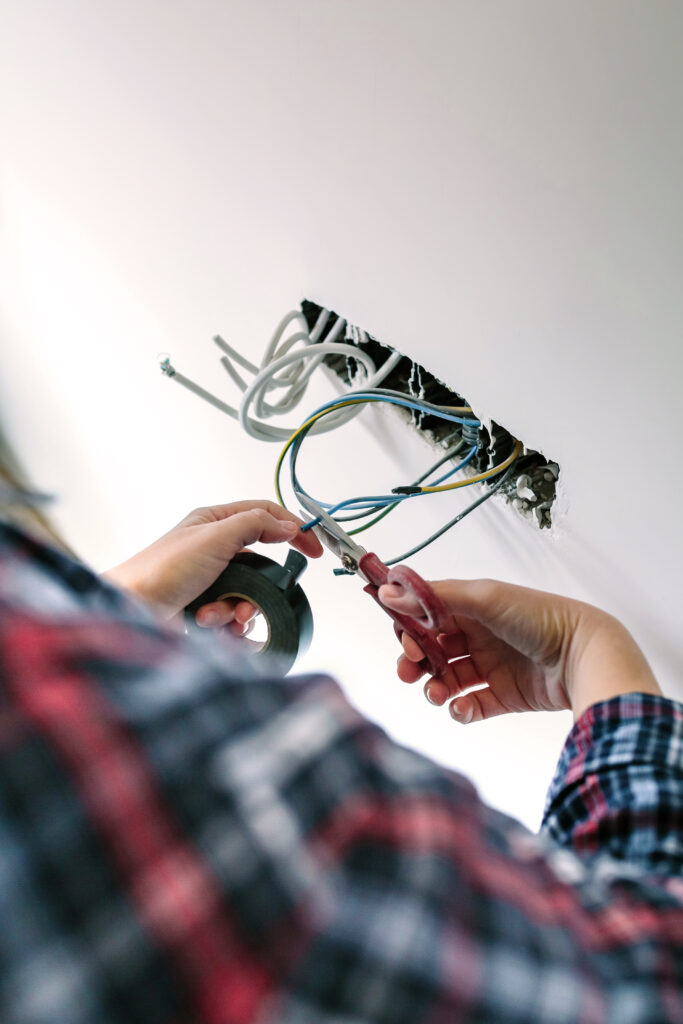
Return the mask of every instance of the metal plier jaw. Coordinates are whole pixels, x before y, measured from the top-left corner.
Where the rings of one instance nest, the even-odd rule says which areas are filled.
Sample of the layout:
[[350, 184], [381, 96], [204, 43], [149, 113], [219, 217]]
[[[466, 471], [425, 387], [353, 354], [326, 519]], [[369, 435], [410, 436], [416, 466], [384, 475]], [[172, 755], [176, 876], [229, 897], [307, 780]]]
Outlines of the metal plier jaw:
[[320, 519], [319, 523], [311, 529], [325, 547], [338, 557], [344, 569], [351, 573], [356, 573], [368, 583], [368, 578], [361, 568], [361, 561], [368, 553], [366, 549], [357, 544], [353, 540], [332, 517], [311, 498], [302, 492], [296, 492], [299, 501], [311, 519]]
[[[393, 620], [396, 635], [400, 641], [404, 633], [408, 633], [416, 642], [425, 654], [424, 662], [425, 670], [438, 677], [446, 671], [448, 663], [438, 639], [438, 634], [446, 629], [451, 619], [442, 603], [430, 585], [409, 567], [400, 565], [390, 568], [375, 554], [356, 544], [334, 519], [311, 498], [301, 492], [296, 492], [301, 504], [312, 519], [319, 519], [319, 523], [311, 528], [323, 545], [339, 558], [346, 571], [357, 574], [367, 583], [363, 590], [372, 597]], [[417, 617], [394, 612], [381, 604], [378, 594], [379, 587], [387, 583], [396, 583], [411, 593], [420, 606], [421, 615]]]

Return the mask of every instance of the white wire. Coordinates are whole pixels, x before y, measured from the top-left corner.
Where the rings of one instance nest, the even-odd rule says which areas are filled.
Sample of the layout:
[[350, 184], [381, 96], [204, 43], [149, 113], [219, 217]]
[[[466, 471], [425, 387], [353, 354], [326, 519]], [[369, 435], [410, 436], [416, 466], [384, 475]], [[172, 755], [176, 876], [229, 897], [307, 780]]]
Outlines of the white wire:
[[[257, 375], [245, 392], [238, 411], [240, 424], [247, 433], [261, 440], [278, 441], [287, 440], [294, 432], [299, 424], [286, 428], [271, 426], [261, 421], [253, 419], [249, 416], [249, 407], [258, 395], [259, 391], [267, 387], [273, 374], [290, 363], [308, 358], [317, 359], [319, 355], [333, 354], [342, 355], [352, 354], [364, 365], [369, 378], [368, 387], [375, 372], [375, 364], [368, 355], [354, 346], [340, 343], [321, 342], [314, 347], [288, 353], [276, 360]], [[349, 419], [360, 411], [360, 407], [352, 406], [338, 414], [327, 417], [335, 422], [327, 429], [333, 429]]]
[[[266, 370], [273, 360], [285, 354], [297, 341], [301, 341], [306, 345], [316, 345], [317, 358], [312, 357], [308, 368], [304, 372], [304, 363], [294, 363], [290, 372], [280, 377], [273, 377], [267, 388], [291, 384], [292, 389], [306, 383], [323, 358], [320, 354], [320, 348], [316, 344], [329, 318], [329, 311], [323, 309], [312, 332], [301, 331], [290, 337], [277, 349], [277, 343], [288, 323], [297, 315], [303, 317], [303, 314], [296, 312], [290, 313], [280, 324], [262, 361], [261, 370]], [[339, 317], [326, 338], [326, 343], [334, 342], [345, 326], [346, 321]], [[278, 410], [290, 409], [297, 403], [293, 399], [290, 404], [288, 395], [277, 406]], [[258, 416], [262, 416], [262, 400], [259, 399], [255, 411]]]
[[254, 374], [257, 374], [259, 368], [244, 357], [224, 340], [220, 335], [215, 335], [213, 340], [226, 354], [234, 359], [244, 368]]
[[[259, 440], [277, 442], [286, 441], [299, 426], [277, 427], [264, 422], [269, 418], [280, 416], [292, 410], [301, 401], [311, 377], [326, 355], [339, 355], [354, 359], [364, 369], [365, 381], [354, 382], [366, 389], [376, 387], [403, 357], [395, 351], [378, 370], [370, 356], [354, 344], [337, 341], [347, 322], [339, 317], [323, 342], [318, 342], [332, 314], [323, 308], [309, 334], [304, 314], [299, 310], [291, 311], [282, 318], [265, 351], [259, 367], [254, 364], [217, 334], [213, 340], [222, 352], [221, 364], [242, 394], [239, 409], [235, 409], [173, 369], [168, 361], [161, 367], [170, 377], [229, 416], [238, 419], [245, 432]], [[360, 413], [365, 406], [353, 405], [318, 421], [308, 433], [325, 433], [338, 427]], [[282, 341], [285, 330], [296, 321], [303, 322], [305, 329], [297, 330]], [[233, 362], [254, 376], [249, 385], [237, 370]], [[268, 396], [281, 391], [277, 400], [267, 400]]]
[[237, 385], [241, 392], [246, 391], [247, 385], [243, 378], [239, 374], [227, 356], [223, 356], [220, 360], [221, 364], [232, 378], [233, 382]]

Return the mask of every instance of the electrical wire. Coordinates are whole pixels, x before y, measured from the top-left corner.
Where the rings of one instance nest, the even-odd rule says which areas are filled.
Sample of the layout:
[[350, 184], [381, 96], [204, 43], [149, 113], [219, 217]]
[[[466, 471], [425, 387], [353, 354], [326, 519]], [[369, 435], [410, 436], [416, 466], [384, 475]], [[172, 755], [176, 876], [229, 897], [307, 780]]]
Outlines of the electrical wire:
[[[231, 406], [175, 369], [168, 358], [161, 361], [161, 369], [168, 377], [225, 414], [238, 421], [247, 434], [259, 440], [273, 442], [284, 441], [291, 436], [294, 428], [273, 426], [265, 421], [291, 411], [302, 399], [312, 375], [327, 355], [345, 356], [347, 360], [352, 359], [365, 375], [364, 388], [375, 389], [403, 358], [399, 352], [392, 352], [378, 370], [372, 357], [356, 344], [337, 340], [347, 324], [343, 318], [338, 318], [328, 332], [324, 341], [319, 341], [332, 314], [323, 308], [311, 332], [300, 309], [288, 313], [279, 324], [265, 351], [260, 367], [250, 361], [218, 334], [212, 339], [222, 353], [220, 362], [242, 395], [238, 408]], [[313, 433], [328, 432], [346, 423], [362, 410], [355, 408], [340, 409], [335, 416], [315, 427]], [[296, 320], [300, 329], [282, 340], [284, 333]], [[235, 364], [254, 377], [248, 384]], [[281, 395], [276, 401], [269, 397], [276, 391]], [[360, 341], [367, 340], [367, 335], [360, 331]]]
[[[295, 494], [302, 494], [309, 498], [312, 497], [300, 483], [296, 470], [296, 462], [301, 445], [306, 433], [302, 432], [295, 441], [290, 452], [290, 473], [292, 485], [292, 489]], [[446, 462], [454, 458], [460, 451], [465, 441], [461, 438], [455, 446], [451, 448], [413, 482], [409, 487], [415, 487], [433, 473]], [[473, 458], [476, 453], [476, 446], [465, 460], [450, 470], [434, 482], [438, 482], [457, 472]], [[353, 519], [357, 519], [368, 514], [367, 511], [348, 516], [337, 516], [337, 522], [349, 522]], [[332, 503], [316, 501], [323, 508], [328, 509], [332, 508]], [[385, 497], [396, 503], [396, 497], [393, 493]], [[378, 504], [377, 509], [381, 508]]]
[[422, 493], [433, 493], [456, 489], [457, 488], [486, 480], [504, 470], [514, 462], [521, 453], [523, 446], [522, 442], [516, 441], [513, 451], [509, 457], [502, 463], [492, 469], [485, 472], [469, 478], [467, 480], [448, 485], [426, 487], [422, 488]]
[[[396, 495], [395, 491], [389, 495], [361, 496], [341, 501], [327, 508], [328, 514], [332, 516], [338, 511], [347, 508], [369, 509], [372, 513], [379, 507], [389, 504], [394, 504], [410, 498], [422, 496], [430, 492], [426, 489], [418, 489], [414, 492], [412, 488], [406, 493]], [[477, 449], [473, 448], [465, 459], [444, 476], [448, 476], [457, 472], [467, 464], [476, 453]], [[476, 482], [472, 477], [467, 482]]]
[[[261, 440], [276, 441], [286, 440], [292, 433], [291, 428], [273, 427], [249, 416], [249, 408], [253, 401], [258, 404], [256, 411], [264, 416], [273, 414], [274, 406], [266, 406], [263, 402], [259, 404], [273, 374], [289, 365], [299, 363], [304, 359], [313, 359], [316, 366], [325, 354], [331, 354], [351, 356], [364, 365], [368, 376], [365, 387], [371, 389], [392, 370], [401, 357], [400, 353], [394, 353], [382, 366], [378, 372], [369, 355], [354, 346], [326, 341], [302, 350], [287, 353], [271, 362], [252, 382], [244, 393], [239, 409], [239, 423], [247, 433]], [[357, 415], [357, 410], [350, 411], [340, 415], [324, 427], [318, 427], [312, 432], [321, 433], [336, 428]]]
[[[449, 530], [501, 489], [513, 474], [515, 464], [521, 453], [523, 446], [518, 440], [511, 456], [492, 470], [489, 474], [489, 478], [496, 473], [502, 473], [501, 477], [492, 484], [487, 492], [479, 497], [465, 509], [419, 544], [398, 556], [385, 561], [386, 566], [390, 566], [403, 561], [422, 550]], [[386, 508], [370, 522], [361, 527], [349, 532], [350, 536], [359, 533], [373, 525], [386, 515], [401, 500], [418, 495], [405, 495], [399, 497], [395, 503]], [[311, 528], [318, 520], [310, 520], [303, 529]], [[435, 468], [431, 467], [422, 477], [428, 476]], [[335, 507], [331, 507], [329, 511], [330, 515], [335, 511]], [[426, 494], [431, 492], [424, 490], [420, 494]], [[349, 503], [341, 502], [339, 507]], [[471, 482], [476, 482], [471, 478]]]
[[[351, 514], [336, 517], [337, 522], [370, 519], [349, 532], [353, 535], [368, 529], [409, 498], [461, 488], [499, 476], [489, 490], [428, 539], [387, 564], [394, 564], [416, 553], [440, 536], [499, 490], [510, 476], [523, 447], [517, 440], [510, 456], [498, 465], [476, 475], [446, 483], [468, 465], [478, 452], [481, 421], [472, 415], [472, 407], [439, 405], [420, 397], [379, 386], [404, 356], [393, 351], [378, 369], [372, 357], [360, 346], [369, 336], [349, 325], [344, 341], [338, 340], [347, 325], [343, 318], [338, 318], [328, 331], [324, 341], [320, 340], [332, 314], [322, 308], [310, 333], [303, 312], [297, 309], [284, 316], [271, 339], [258, 366], [217, 334], [213, 340], [221, 352], [220, 363], [242, 395], [238, 408], [234, 408], [175, 369], [168, 358], [161, 361], [161, 369], [171, 379], [238, 422], [248, 435], [260, 440], [286, 442], [276, 462], [275, 487], [279, 503], [285, 507], [280, 484], [281, 470], [285, 455], [289, 450], [292, 487], [295, 493], [307, 494], [300, 485], [296, 473], [296, 460], [304, 439], [310, 434], [324, 433], [338, 428], [360, 413], [367, 403], [383, 402], [419, 413], [419, 423], [428, 414], [460, 426], [458, 442], [412, 484], [394, 489], [391, 494], [358, 496], [332, 504], [318, 503], [332, 515], [345, 510]], [[349, 358], [366, 378], [361, 388], [334, 399], [318, 408], [296, 429], [271, 425], [267, 420], [290, 412], [302, 400], [312, 375], [327, 355], [345, 356], [350, 379]], [[464, 458], [437, 479], [425, 484], [441, 465], [452, 459], [466, 445], [469, 449]], [[282, 339], [290, 325], [295, 325], [294, 332]], [[308, 521], [305, 528], [311, 528], [318, 520]], [[252, 376], [250, 383], [243, 376], [244, 371]]]
[[[362, 532], [378, 522], [396, 508], [399, 503], [410, 498], [470, 485], [502, 474], [489, 490], [423, 542], [401, 555], [386, 562], [390, 566], [418, 552], [449, 530], [500, 489], [512, 474], [516, 460], [520, 455], [524, 445], [517, 440], [510, 456], [489, 470], [453, 484], [444, 486], [430, 485], [416, 489], [415, 485], [405, 489], [407, 493], [387, 495], [368, 495], [345, 500], [326, 507], [330, 516], [344, 509], [366, 510], [365, 515], [375, 515], [371, 521], [349, 532], [350, 536]], [[279, 470], [287, 450], [291, 448], [291, 459], [292, 485], [296, 494], [302, 491], [296, 476], [296, 455], [308, 431], [317, 418], [333, 410], [336, 403], [328, 403], [328, 407], [320, 409], [303, 424], [282, 451], [276, 473], [276, 483], [279, 488]], [[476, 454], [478, 446], [473, 444], [466, 457], [439, 480], [443, 480], [462, 469]], [[445, 455], [419, 478], [418, 483], [431, 476], [437, 467], [454, 455], [453, 451]], [[462, 422], [462, 432], [471, 440], [474, 436], [471, 429], [475, 422], [471, 419]], [[356, 401], [378, 400], [380, 396], [357, 396]], [[318, 521], [315, 517], [304, 525], [303, 530], [311, 529]], [[456, 449], [467, 443], [462, 437]], [[401, 395], [398, 404], [402, 404], [405, 396]], [[441, 416], [449, 416], [442, 411]]]
[[473, 502], [465, 509], [422, 542], [405, 552], [385, 562], [389, 566], [402, 562], [422, 550], [449, 530], [482, 504], [491, 498], [512, 476], [514, 469], [514, 464], [521, 451], [521, 443], [517, 442], [520, 448], [513, 461], [509, 464], [506, 472], [492, 485], [488, 491]]
[[[470, 434], [470, 440], [477, 437], [480, 421], [475, 419], [462, 420], [449, 414], [473, 412], [470, 406], [437, 406], [422, 399], [410, 399], [404, 393], [386, 389], [373, 389], [372, 393], [364, 392], [350, 392], [345, 398], [361, 398], [371, 401], [387, 401], [394, 404], [407, 405], [412, 408], [418, 407], [421, 413], [424, 406], [437, 417], [456, 419], [461, 425], [464, 434], [466, 427], [475, 432]], [[307, 494], [298, 481], [296, 474], [296, 458], [302, 442], [310, 428], [304, 423], [298, 432], [290, 453], [292, 490]], [[448, 452], [423, 474], [410, 486], [414, 487], [431, 474], [461, 448], [465, 441], [461, 441], [455, 448]], [[463, 468], [476, 454], [477, 447], [475, 443], [467, 459], [434, 482], [438, 484]], [[337, 521], [346, 522], [372, 513], [362, 512], [351, 516], [339, 517]], [[318, 410], [320, 412], [329, 406], [337, 406], [341, 399], [337, 399]], [[278, 487], [279, 467], [276, 473], [276, 491]], [[392, 500], [392, 507], [398, 504], [392, 496], [386, 496]], [[382, 506], [378, 505], [370, 511], [377, 511]], [[325, 508], [329, 507], [325, 502], [318, 502]]]
[[[420, 411], [425, 406], [429, 406], [431, 411], [438, 409], [430, 403], [425, 403], [420, 400], [409, 399], [402, 395], [398, 398], [392, 398], [363, 391], [364, 392], [351, 392], [341, 400], [337, 400], [327, 403], [321, 407], [313, 414], [289, 437], [278, 458], [275, 471], [275, 489], [279, 503], [285, 507], [280, 484], [280, 475], [283, 459], [299, 435], [314, 425], [320, 418], [334, 413], [345, 406], [363, 404], [370, 402], [386, 402], [399, 405]], [[467, 421], [461, 416], [440, 409], [434, 413], [445, 420], [462, 424], [466, 422], [473, 423], [471, 419]], [[444, 485], [443, 489], [448, 489], [448, 485]]]
[[[414, 400], [385, 399], [381, 396], [375, 396], [371, 394], [363, 394], [359, 397], [351, 397], [335, 403], [328, 403], [322, 407], [300, 426], [289, 439], [281, 452], [276, 466], [275, 477], [275, 487], [279, 503], [285, 508], [280, 485], [279, 478], [283, 459], [289, 449], [299, 435], [313, 424], [320, 418], [342, 406], [371, 401], [387, 401], [413, 408], [420, 408]], [[486, 480], [507, 468], [521, 452], [522, 446], [521, 442], [516, 442], [513, 452], [504, 462], [484, 472], [455, 483], [421, 487], [414, 494], [432, 493], [456, 489]], [[472, 420], [465, 421], [460, 417], [451, 415], [443, 411], [439, 414], [441, 418], [457, 422], [472, 424]], [[386, 498], [393, 500], [390, 495]]]
[[[437, 469], [447, 461], [453, 458], [461, 449], [465, 443], [461, 438], [455, 446], [439, 459], [413, 482], [412, 486], [416, 486], [429, 476]], [[386, 508], [374, 519], [360, 527], [349, 531], [350, 536], [364, 531], [382, 519], [401, 502], [395, 500], [390, 506]], [[336, 516], [336, 521], [340, 523], [348, 522], [363, 518], [372, 513], [362, 512], [346, 516]], [[298, 483], [293, 465], [292, 471], [293, 475], [292, 480], [293, 489], [305, 493]], [[382, 506], [376, 506], [377, 512]], [[293, 454], [293, 463], [296, 458]]]
[[[376, 505], [372, 510], [356, 512], [347, 516], [335, 516], [336, 522], [343, 523], [354, 521], [364, 518], [376, 511], [380, 513], [363, 525], [349, 531], [350, 536], [363, 532], [383, 519], [400, 504], [400, 500], [396, 498], [387, 506]], [[454, 457], [461, 449], [465, 442], [461, 439], [448, 451], [413, 482], [414, 487], [428, 477], [447, 461]], [[292, 488], [295, 493], [308, 494], [301, 486], [296, 475], [296, 455], [305, 435], [301, 434], [291, 449], [291, 476]], [[328, 507], [325, 503], [317, 502], [324, 507]], [[455, 435], [449, 435], [449, 439]]]
[[[437, 485], [439, 484], [464, 468], [469, 464], [476, 455], [478, 451], [478, 445], [476, 444], [471, 447], [470, 451], [460, 463], [451, 469], [437, 480], [433, 482], [431, 486]], [[425, 488], [422, 488], [424, 493]]]
[[329, 409], [351, 400], [361, 399], [369, 401], [382, 402], [399, 405], [419, 411], [432, 413], [439, 418], [465, 425], [480, 427], [482, 422], [475, 417], [465, 417], [473, 411], [470, 406], [454, 406], [438, 405], [416, 396], [378, 387], [370, 388], [363, 387], [357, 390], [348, 392], [343, 395], [331, 400], [318, 408], [313, 414]]
[[238, 415], [237, 410], [229, 406], [214, 395], [179, 372], [171, 364], [169, 358], [165, 358], [160, 364], [163, 373], [167, 376], [216, 408], [235, 419], [237, 419]]

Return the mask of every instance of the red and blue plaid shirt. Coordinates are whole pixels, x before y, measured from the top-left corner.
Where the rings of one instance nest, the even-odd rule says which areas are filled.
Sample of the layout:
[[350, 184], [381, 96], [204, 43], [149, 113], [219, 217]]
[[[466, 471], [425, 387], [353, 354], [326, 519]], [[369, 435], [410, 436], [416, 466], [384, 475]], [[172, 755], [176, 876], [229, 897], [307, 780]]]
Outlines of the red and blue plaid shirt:
[[571, 730], [551, 786], [540, 837], [482, 803], [468, 781], [397, 745], [355, 711], [329, 677], [273, 678], [219, 639], [176, 635], [82, 566], [6, 526], [0, 528], [0, 1013], [2, 1024], [324, 1024], [660, 1024], [683, 1020], [683, 708], [668, 699], [632, 694], [594, 705]]

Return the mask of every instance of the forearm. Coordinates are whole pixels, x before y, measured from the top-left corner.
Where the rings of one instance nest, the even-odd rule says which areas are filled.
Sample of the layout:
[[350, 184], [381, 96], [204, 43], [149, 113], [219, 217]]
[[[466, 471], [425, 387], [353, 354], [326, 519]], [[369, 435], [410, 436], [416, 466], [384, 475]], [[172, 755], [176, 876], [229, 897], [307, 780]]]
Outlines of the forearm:
[[575, 723], [579, 720], [586, 710], [593, 705], [627, 693], [640, 693], [662, 696], [661, 690], [643, 653], [628, 630], [613, 616], [590, 606], [585, 606], [575, 630], [567, 677], [571, 681], [567, 687]]

